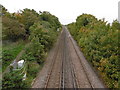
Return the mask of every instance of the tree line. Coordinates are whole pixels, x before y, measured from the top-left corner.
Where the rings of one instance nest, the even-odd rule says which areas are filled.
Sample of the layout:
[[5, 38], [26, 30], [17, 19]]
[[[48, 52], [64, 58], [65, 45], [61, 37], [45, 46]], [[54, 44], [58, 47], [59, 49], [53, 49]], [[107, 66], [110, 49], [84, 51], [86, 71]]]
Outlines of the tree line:
[[3, 6], [1, 6], [2, 8], [2, 14], [1, 12], [2, 20], [2, 34], [3, 34], [2, 36], [3, 40], [10, 40], [15, 41], [19, 39], [28, 39], [28, 38], [30, 35], [31, 34], [30, 29], [31, 26], [38, 22], [40, 23], [44, 23], [43, 24], [46, 28], [48, 25], [46, 24], [49, 24], [49, 28], [51, 28], [55, 30], [61, 26], [61, 25], [57, 17], [53, 15], [46, 11], [41, 12], [37, 13], [33, 8], [32, 10], [27, 8], [19, 11], [16, 13], [9, 13], [7, 9]]
[[[23, 76], [18, 74], [17, 72], [12, 70], [10, 73], [6, 73], [3, 78], [2, 81], [2, 87], [3, 89], [14, 88], [30, 88], [33, 80], [36, 76], [40, 69], [42, 67], [48, 52], [53, 45], [57, 38], [61, 29], [61, 24], [58, 19], [57, 17], [46, 11], [40, 12], [39, 13], [37, 12], [33, 9], [28, 9], [28, 8], [18, 11], [20, 12], [14, 13], [9, 13], [5, 7], [3, 5], [2, 7], [2, 12], [0, 16], [2, 16], [2, 40], [4, 41], [9, 40], [7, 41], [18, 42], [19, 40], [23, 40], [25, 42], [27, 41], [28, 46], [24, 48], [25, 51], [20, 58], [26, 61], [26, 68], [27, 78], [26, 80], [22, 80]], [[16, 50], [11, 53], [7, 50], [4, 50], [4, 47], [2, 53], [2, 57], [3, 65], [4, 65], [8, 62], [14, 61], [10, 59], [15, 59], [16, 55], [15, 57]], [[19, 46], [17, 48], [21, 50]], [[59, 27], [59, 32], [58, 30]]]
[[98, 70], [104, 81], [106, 85], [110, 88], [116, 88], [120, 87], [120, 78], [119, 65], [120, 65], [118, 56], [119, 54], [119, 50], [118, 48], [120, 44], [119, 41], [119, 37], [120, 23], [116, 20], [113, 21], [111, 25], [103, 19], [98, 19], [94, 16], [90, 14], [83, 14], [79, 16], [78, 16], [76, 20], [77, 21], [67, 25], [70, 31], [74, 38], [77, 42], [84, 54], [88, 61]]

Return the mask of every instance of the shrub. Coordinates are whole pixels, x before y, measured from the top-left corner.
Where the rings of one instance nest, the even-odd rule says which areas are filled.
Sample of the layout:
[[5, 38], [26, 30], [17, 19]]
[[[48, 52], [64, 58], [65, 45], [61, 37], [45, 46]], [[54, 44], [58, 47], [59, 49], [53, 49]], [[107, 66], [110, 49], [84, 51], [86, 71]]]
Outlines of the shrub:
[[25, 88], [29, 87], [27, 83], [27, 82], [22, 80], [22, 76], [16, 73], [16, 72], [12, 72], [10, 73], [6, 73], [4, 77], [3, 76], [2, 84], [2, 88], [5, 89], [19, 88]]

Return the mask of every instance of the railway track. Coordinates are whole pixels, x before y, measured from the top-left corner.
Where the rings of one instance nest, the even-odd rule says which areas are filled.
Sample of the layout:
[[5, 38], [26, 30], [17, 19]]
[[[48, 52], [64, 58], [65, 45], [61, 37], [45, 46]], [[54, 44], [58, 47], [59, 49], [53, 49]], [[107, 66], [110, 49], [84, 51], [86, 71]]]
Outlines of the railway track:
[[[83, 54], [78, 47], [76, 42], [75, 42], [67, 29], [66, 27], [66, 31], [68, 35], [66, 36], [68, 36], [72, 46], [73, 46], [73, 47], [78, 58], [79, 63], [81, 64], [81, 68], [82, 68], [86, 76], [86, 78], [89, 84], [89, 88], [93, 89], [96, 88], [100, 88], [98, 89], [105, 88], [106, 88], [106, 87], [102, 81], [103, 80], [99, 79], [98, 75], [97, 77], [97, 72], [96, 74], [93, 68], [90, 64], [89, 62], [88, 64], [88, 62], [83, 55]], [[82, 85], [81, 84], [78, 80], [79, 86], [79, 88], [84, 88], [80, 86]], [[70, 46], [69, 44], [68, 46]], [[78, 75], [77, 77], [79, 77]]]
[[[71, 70], [73, 78], [73, 83], [74, 87], [73, 88], [75, 89], [80, 88], [78, 79], [77, 78], [76, 70], [72, 60], [70, 57], [69, 61], [71, 68]], [[71, 53], [69, 53], [70, 52], [69, 48], [70, 48], [68, 44], [67, 47], [68, 45], [67, 49], [68, 48], [69, 57], [71, 56]], [[69, 39], [69, 38], [70, 37], [66, 38]], [[69, 42], [69, 40], [66, 41]], [[66, 33], [67, 33], [67, 32], [66, 31]], [[68, 35], [67, 34], [67, 36], [68, 36]]]
[[[71, 64], [71, 66], [73, 66], [72, 70], [73, 68], [73, 72], [76, 80], [77, 85], [75, 86], [78, 86], [74, 88], [81, 88], [80, 85], [79, 81], [77, 79], [78, 75], [77, 77], [76, 70], [72, 61], [73, 60], [70, 60]], [[74, 48], [76, 54], [79, 59], [80, 64], [81, 62], [81, 61], [79, 57], [78, 52], [77, 52], [73, 42], [71, 39], [71, 36], [67, 29], [66, 30], [66, 34], [67, 32], [68, 40], [73, 44], [71, 44]], [[83, 70], [85, 74], [90, 85], [90, 88], [94, 88], [91, 84], [87, 74], [85, 70], [84, 69], [83, 65], [81, 64]], [[68, 46], [70, 49], [69, 45]], [[71, 56], [71, 55], [70, 54], [70, 56]]]
[[[65, 31], [65, 35], [66, 35], [64, 44], [65, 48], [64, 47], [65, 53], [65, 57], [66, 57], [65, 61], [67, 61], [63, 64], [66, 65], [66, 63], [68, 67], [67, 68], [63, 68], [67, 70], [70, 69], [69, 72], [70, 70], [71, 78], [70, 76], [71, 80], [71, 87], [68, 85], [69, 86], [65, 85], [68, 86], [64, 88], [69, 88], [69, 87], [74, 89], [78, 88], [78, 83], [75, 71], [75, 69], [72, 62], [71, 55], [69, 51], [68, 38], [66, 30]], [[67, 80], [66, 79], [66, 81], [67, 81]], [[66, 82], [66, 84], [67, 84], [67, 83]]]
[[38, 87], [34, 86], [37, 88], [41, 88], [40, 82], [44, 79], [44, 85], [41, 87], [45, 89], [45, 90], [49, 88], [59, 88], [59, 90], [63, 90], [67, 88], [71, 88], [75, 90], [79, 89], [80, 88], [92, 88], [90, 89], [97, 88], [104, 88], [104, 86], [100, 80], [99, 79], [94, 72], [86, 62], [85, 60], [80, 60], [84, 57], [81, 58], [78, 48], [76, 48], [76, 46], [71, 36], [66, 27], [63, 26], [63, 29], [61, 33], [60, 37], [58, 41], [58, 43], [55, 48], [54, 53], [51, 57], [52, 57], [51, 63], [48, 70], [48, 73], [47, 73], [45, 78], [39, 79], [39, 85], [37, 80], [36, 82], [37, 86]]
[[[58, 53], [59, 49], [61, 49], [62, 50], [61, 55], [62, 58], [61, 63], [61, 68], [59, 76], [61, 78], [59, 80], [60, 84], [59, 82], [59, 87], [57, 87], [63, 90], [65, 89], [63, 88], [69, 88], [68, 84], [67, 86], [68, 83], [66, 82], [67, 80], [67, 78], [65, 78], [65, 74], [67, 71], [69, 67], [70, 71], [69, 69], [71, 76], [70, 74], [71, 81], [72, 82], [70, 82], [72, 86], [70, 87], [76, 89], [77, 87], [78, 89], [78, 84], [74, 69], [75, 69], [73, 65], [72, 64], [72, 60], [71, 62], [70, 56], [67, 45], [67, 40], [66, 36], [67, 38], [66, 33], [68, 33], [64, 30], [62, 33], [63, 38], [62, 36], [61, 41], [63, 42], [59, 43], [58, 47], [57, 47], [56, 46], [56, 51], [58, 51], [54, 54], [50, 69], [49, 68], [49, 72], [47, 76], [46, 82], [44, 88], [46, 89], [50, 86], [48, 86], [50, 82], [50, 80], [52, 73], [56, 58], [57, 58], [57, 55], [59, 52]], [[66, 65], [67, 62], [68, 65]], [[61, 48], [59, 48], [60, 47], [61, 45]], [[67, 58], [68, 56], [68, 60]]]
[[49, 72], [47, 76], [47, 77], [44, 88], [46, 89], [49, 88], [48, 86], [50, 82], [51, 76], [53, 71], [54, 65], [56, 61], [57, 56], [60, 50], [60, 46], [62, 46], [62, 42], [61, 41], [65, 40], [63, 39], [65, 38], [61, 37], [64, 33], [62, 31], [60, 38], [60, 40], [55, 50], [57, 52], [55, 52], [53, 57], [52, 60], [51, 67], [49, 68]]
[[[64, 67], [64, 65], [65, 61], [64, 63], [65, 59], [65, 55], [64, 44], [62, 44], [62, 48], [61, 48], [63, 51], [63, 53], [61, 53], [61, 57], [63, 57], [63, 60], [61, 60], [61, 65], [60, 78], [60, 83], [59, 88], [63, 90], [64, 90], [65, 86], [64, 88], [65, 84], [64, 86], [65, 79], [64, 81], [65, 74], [63, 73], [65, 72]], [[63, 43], [65, 43], [65, 33], [63, 36]]]

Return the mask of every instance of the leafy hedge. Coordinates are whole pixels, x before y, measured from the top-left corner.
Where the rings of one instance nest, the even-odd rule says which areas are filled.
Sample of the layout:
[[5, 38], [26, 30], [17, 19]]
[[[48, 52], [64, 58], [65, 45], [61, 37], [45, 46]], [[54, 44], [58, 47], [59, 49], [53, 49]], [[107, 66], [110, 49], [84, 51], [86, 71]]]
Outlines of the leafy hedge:
[[87, 14], [83, 14], [77, 18], [75, 23], [72, 23], [68, 25], [68, 27], [71, 33], [77, 42], [87, 59], [88, 60], [92, 63], [94, 67], [98, 69], [106, 84], [109, 88], [118, 88], [118, 80], [120, 80], [120, 77], [118, 55], [119, 51], [118, 46], [118, 35], [120, 28], [120, 24], [115, 20], [112, 24], [112, 26], [103, 20], [97, 20], [94, 16]]

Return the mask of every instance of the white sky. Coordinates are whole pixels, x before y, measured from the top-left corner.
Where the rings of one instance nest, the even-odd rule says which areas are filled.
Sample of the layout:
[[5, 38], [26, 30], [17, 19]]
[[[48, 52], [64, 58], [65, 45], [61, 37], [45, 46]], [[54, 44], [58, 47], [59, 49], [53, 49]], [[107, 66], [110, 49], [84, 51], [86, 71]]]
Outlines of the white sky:
[[33, 9], [37, 11], [48, 11], [52, 14], [58, 17], [61, 23], [63, 24], [67, 24], [75, 21], [77, 17], [78, 16], [82, 14], [83, 13], [91, 14], [95, 16], [100, 19], [105, 18], [105, 20], [109, 22], [110, 24], [113, 20], [118, 19], [118, 1], [120, 1], [120, 0], [0, 0], [0, 4], [1, 4], [7, 8], [9, 12], [13, 13], [14, 12], [18, 12], [16, 11], [21, 10], [25, 8]]

